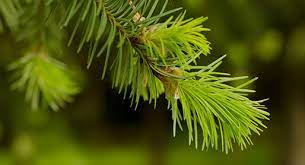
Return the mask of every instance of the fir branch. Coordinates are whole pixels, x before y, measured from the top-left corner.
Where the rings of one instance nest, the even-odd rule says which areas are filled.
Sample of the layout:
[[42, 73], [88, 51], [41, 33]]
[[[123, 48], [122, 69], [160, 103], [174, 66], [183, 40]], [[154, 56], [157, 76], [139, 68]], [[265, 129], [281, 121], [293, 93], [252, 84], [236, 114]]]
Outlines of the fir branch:
[[[227, 76], [221, 76], [227, 74], [215, 72], [215, 70], [221, 62], [208, 66], [208, 70], [192, 78], [181, 80], [176, 80], [176, 86], [171, 88], [176, 92], [167, 94], [167, 98], [171, 107], [174, 123], [173, 128], [175, 137], [176, 129], [176, 124], [181, 125], [181, 121], [186, 121], [189, 134], [189, 145], [193, 140], [197, 149], [198, 145], [198, 136], [202, 135], [202, 149], [209, 148], [221, 149], [226, 152], [233, 149], [233, 143], [235, 142], [243, 149], [252, 144], [250, 136], [254, 133], [259, 134], [265, 126], [262, 122], [262, 120], [268, 120], [269, 113], [265, 111], [266, 107], [262, 103], [266, 100], [260, 101], [253, 101], [247, 98], [246, 95], [255, 91], [242, 88], [245, 87], [257, 79], [255, 78], [237, 87], [233, 87], [226, 83], [245, 79], [248, 77], [241, 77], [231, 78]], [[179, 109], [179, 104], [181, 104], [181, 112]]]
[[[221, 140], [221, 149], [227, 152], [233, 148], [232, 144], [235, 140], [243, 150], [247, 143], [251, 144], [250, 136], [252, 132], [259, 133], [264, 126], [260, 121], [268, 118], [268, 113], [263, 111], [264, 107], [258, 102], [252, 101], [243, 95], [252, 91], [229, 86], [225, 82], [242, 79], [238, 78], [222, 77], [228, 74], [220, 73], [214, 71], [221, 63], [222, 58], [207, 66], [193, 66], [201, 55], [206, 55], [210, 53], [210, 44], [202, 33], [209, 30], [201, 25], [207, 18], [185, 19], [185, 12], [181, 13], [175, 20], [171, 17], [164, 22], [158, 22], [162, 18], [180, 9], [165, 11], [167, 0], [158, 15], [154, 16], [158, 1], [145, 0], [133, 2], [129, 0], [120, 0], [90, 1], [77, 4], [75, 0], [68, 2], [68, 13], [65, 19], [65, 27], [74, 14], [82, 19], [78, 19], [72, 37], [74, 36], [81, 22], [85, 22], [83, 37], [80, 44], [80, 50], [85, 42], [91, 42], [91, 46], [88, 63], [88, 68], [91, 64], [93, 59], [106, 52], [105, 64], [102, 78], [104, 78], [108, 64], [111, 52], [117, 53], [111, 66], [113, 83], [113, 87], [119, 88], [119, 93], [123, 90], [126, 98], [128, 88], [131, 88], [130, 97], [136, 108], [140, 99], [154, 101], [156, 106], [156, 100], [164, 91], [170, 104], [174, 123], [173, 130], [175, 136], [177, 123], [182, 128], [181, 120], [185, 120], [188, 127], [190, 144], [193, 140], [198, 147], [198, 125], [200, 126], [203, 140], [203, 148], [218, 148]], [[105, 40], [102, 47], [97, 51], [101, 39]], [[182, 111], [178, 110], [181, 103]], [[112, 50], [115, 44], [117, 50]], [[93, 14], [88, 14], [89, 10]]]
[[[146, 12], [149, 8], [152, 1], [136, 1], [136, 2], [117, 0], [107, 1], [86, 2], [79, 3], [76, 7], [76, 1], [71, 1], [67, 2], [68, 9], [66, 17], [63, 20], [63, 27], [68, 25], [73, 16], [81, 18], [76, 20], [76, 25], [71, 36], [70, 43], [71, 43], [82, 22], [88, 22], [83, 25], [83, 37], [80, 43], [78, 51], [81, 50], [85, 42], [90, 42], [91, 47], [89, 52], [88, 61], [88, 68], [89, 68], [94, 58], [99, 57], [103, 54], [106, 54], [102, 78], [104, 78], [106, 73], [111, 53], [116, 52], [117, 53], [112, 64], [112, 76], [114, 84], [113, 87], [118, 87], [120, 93], [124, 89], [125, 98], [129, 86], [131, 86], [130, 98], [132, 99], [132, 103], [136, 108], [141, 97], [144, 100], [154, 101], [156, 106], [156, 100], [164, 90], [162, 84], [154, 74], [146, 58], [142, 56], [140, 51], [137, 52], [138, 46], [133, 45], [136, 43], [134, 35], [136, 35], [140, 30], [142, 28], [140, 24], [136, 25], [133, 24], [142, 22], [135, 17], [140, 17], [144, 19], [149, 18], [153, 21], [156, 21], [161, 18], [159, 16], [151, 18], [156, 8], [157, 2], [153, 3], [155, 7], [150, 10], [149, 13]], [[163, 14], [164, 16], [176, 11], [176, 9]], [[159, 12], [162, 14], [166, 8], [163, 5], [163, 9]], [[91, 10], [97, 12], [90, 14], [86, 13]], [[146, 83], [140, 83], [140, 80], [145, 80]], [[99, 46], [104, 39], [103, 46], [99, 47]], [[146, 13], [146, 18], [141, 15]], [[116, 47], [116, 51], [112, 49]], [[166, 5], [167, 1], [163, 4]]]
[[[129, 98], [136, 109], [141, 98], [145, 101], [154, 102], [155, 106], [160, 95], [165, 93], [172, 113], [174, 137], [176, 133], [177, 125], [182, 128], [182, 121], [185, 121], [189, 132], [189, 144], [194, 141], [197, 149], [200, 134], [202, 138], [202, 148], [220, 148], [226, 152], [233, 149], [233, 143], [236, 142], [243, 150], [248, 144], [252, 144], [250, 136], [253, 132], [259, 134], [264, 126], [261, 121], [268, 119], [268, 113], [264, 111], [266, 109], [262, 101], [251, 101], [246, 95], [255, 91], [242, 88], [257, 80], [253, 79], [237, 87], [230, 86], [229, 82], [245, 79], [246, 77], [231, 78], [228, 74], [215, 71], [221, 63], [224, 56], [207, 66], [198, 66], [196, 62], [202, 55], [209, 55], [211, 48], [203, 32], [210, 31], [202, 25], [206, 19], [202, 17], [194, 19], [185, 19], [185, 12], [181, 13], [175, 20], [171, 15], [181, 9], [166, 10], [167, 0], [163, 2], [151, 0], [73, 0], [69, 1], [51, 0], [37, 0], [35, 5], [26, 9], [34, 11], [27, 21], [36, 16], [42, 1], [48, 9], [62, 4], [66, 14], [61, 21], [61, 27], [74, 26], [70, 39], [70, 45], [77, 34], [82, 31], [78, 51], [81, 51], [86, 43], [90, 43], [87, 68], [90, 67], [94, 59], [104, 56], [104, 69], [101, 77], [104, 78], [108, 69], [111, 69], [111, 77], [113, 81], [113, 87], [118, 88], [119, 92], [123, 92], [126, 98], [130, 88]], [[59, 108], [80, 90], [65, 69], [50, 57], [45, 55], [50, 51], [45, 50], [30, 53], [10, 66], [16, 73], [16, 81], [12, 87], [25, 91], [33, 108], [37, 108], [44, 99], [55, 111]], [[38, 35], [43, 36], [37, 28], [31, 31], [30, 27], [37, 27], [35, 21], [30, 23], [25, 22], [21, 23], [27, 29], [25, 38], [31, 38]], [[46, 46], [47, 40], [39, 40], [38, 45]], [[3, 16], [3, 8], [0, 12]], [[58, 81], [62, 81], [58, 87]]]
[[[70, 102], [74, 99], [72, 97], [80, 91], [80, 87], [76, 79], [71, 77], [73, 73], [67, 69], [65, 65], [52, 58], [55, 56], [62, 56], [65, 49], [62, 42], [64, 33], [57, 27], [54, 17], [48, 17], [51, 10], [46, 4], [49, 5], [50, 1], [43, 0], [27, 1], [19, 0], [7, 1], [5, 0], [0, 2], [8, 6], [0, 6], [8, 10], [15, 6], [15, 15], [14, 19], [10, 16], [10, 20], [16, 22], [12, 28], [12, 33], [15, 37], [17, 41], [22, 42], [22, 49], [20, 52], [27, 50], [25, 55], [12, 64], [10, 66], [10, 70], [14, 71], [14, 74], [12, 87], [13, 89], [22, 91], [26, 93], [26, 101], [29, 102], [32, 109], [40, 109], [45, 105], [49, 106], [54, 110], [58, 110], [63, 107], [66, 102]], [[6, 15], [0, 12], [0, 13], [4, 19]], [[7, 3], [11, 3], [10, 7]], [[44, 21], [48, 18], [48, 22]]]
[[32, 109], [36, 110], [40, 108], [45, 104], [49, 105], [52, 109], [56, 111], [63, 107], [66, 102], [70, 102], [73, 100], [73, 96], [80, 92], [80, 88], [75, 78], [72, 78], [73, 72], [67, 69], [64, 64], [48, 56], [44, 50], [40, 50], [36, 51], [32, 51], [26, 54], [25, 56], [14, 62], [9, 66], [9, 70], [14, 71], [14, 75], [13, 78], [14, 82], [11, 87], [14, 91], [15, 90], [25, 91], [26, 101], [30, 103]]

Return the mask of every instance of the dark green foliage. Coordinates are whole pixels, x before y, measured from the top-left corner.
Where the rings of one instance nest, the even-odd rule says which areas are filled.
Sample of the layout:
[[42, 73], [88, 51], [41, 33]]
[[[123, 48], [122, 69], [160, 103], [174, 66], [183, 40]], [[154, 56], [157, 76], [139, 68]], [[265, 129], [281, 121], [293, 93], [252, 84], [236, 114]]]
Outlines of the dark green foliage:
[[1, 0], [0, 3], [0, 32], [3, 31], [4, 25], [7, 25], [9, 28], [14, 29], [18, 23], [19, 12], [21, 9], [20, 2], [17, 0]]

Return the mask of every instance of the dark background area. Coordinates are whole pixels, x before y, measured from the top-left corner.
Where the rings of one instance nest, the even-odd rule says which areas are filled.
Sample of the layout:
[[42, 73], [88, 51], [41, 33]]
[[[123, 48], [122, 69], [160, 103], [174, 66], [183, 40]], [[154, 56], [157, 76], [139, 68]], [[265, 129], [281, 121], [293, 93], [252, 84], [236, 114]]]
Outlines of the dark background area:
[[182, 6], [188, 11], [188, 17], [208, 16], [209, 20], [204, 25], [213, 30], [206, 34], [213, 47], [212, 55], [202, 58], [202, 63], [208, 63], [218, 58], [224, 54], [229, 54], [220, 70], [231, 73], [235, 76], [246, 75], [260, 78], [252, 87], [258, 92], [251, 97], [255, 99], [271, 98], [266, 104], [271, 115], [271, 121], [265, 122], [268, 127], [260, 136], [253, 135], [254, 146], [249, 146], [247, 150], [241, 151], [236, 145], [234, 153], [225, 154], [219, 151], [210, 150], [206, 151], [195, 150], [193, 146], [188, 147], [187, 132], [179, 132], [176, 138], [172, 138], [172, 127], [171, 114], [166, 108], [166, 102], [161, 97], [155, 111], [152, 105], [142, 102], [136, 111], [129, 107], [130, 103], [128, 99], [124, 100], [122, 95], [117, 94], [115, 90], [111, 89], [111, 83], [107, 80], [100, 80], [101, 67], [97, 63], [89, 71], [85, 70], [85, 55], [72, 53], [83, 65], [83, 71], [86, 81], [83, 92], [78, 96], [74, 102], [59, 112], [47, 111], [29, 111], [21, 93], [11, 91], [9, 79], [10, 74], [7, 70], [7, 64], [16, 58], [15, 41], [7, 34], [0, 34], [0, 165], [20, 164], [25, 165], [29, 164], [46, 165], [52, 164], [73, 165], [107, 164], [114, 165], [119, 164], [146, 165], [199, 165], [203, 164], [226, 165], [305, 165], [305, 40], [305, 0], [224, 0], [180, 0], [178, 1], [171, 1], [170, 8]]

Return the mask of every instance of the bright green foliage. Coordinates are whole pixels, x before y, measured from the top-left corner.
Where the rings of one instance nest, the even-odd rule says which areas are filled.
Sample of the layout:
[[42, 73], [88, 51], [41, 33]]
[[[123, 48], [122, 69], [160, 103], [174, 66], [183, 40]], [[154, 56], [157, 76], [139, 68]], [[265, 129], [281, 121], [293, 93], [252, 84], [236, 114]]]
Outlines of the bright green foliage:
[[149, 58], [149, 60], [156, 61], [162, 61], [163, 65], [172, 65], [176, 64], [185, 65], [191, 58], [194, 63], [198, 53], [206, 55], [210, 52], [210, 48], [209, 43], [206, 39], [202, 32], [209, 31], [209, 29], [203, 28], [202, 23], [208, 18], [200, 18], [194, 19], [184, 20], [185, 12], [178, 17], [173, 21], [173, 16], [164, 23], [151, 26], [148, 28], [144, 28], [140, 38], [140, 42], [144, 44], [142, 48], [146, 50], [146, 54]]
[[[253, 132], [259, 134], [263, 130], [259, 127], [266, 127], [260, 120], [269, 120], [266, 116], [270, 115], [265, 111], [265, 106], [261, 105], [262, 101], [254, 101], [250, 100], [245, 96], [249, 93], [253, 93], [254, 90], [242, 89], [257, 79], [255, 78], [237, 87], [232, 87], [226, 83], [239, 80], [247, 79], [247, 77], [242, 77], [230, 78], [228, 74], [215, 72], [215, 69], [220, 65], [221, 61], [219, 59], [217, 62], [210, 65], [202, 72], [192, 78], [181, 80], [177, 80], [177, 92], [176, 96], [169, 96], [169, 101], [171, 105], [172, 109], [174, 124], [174, 135], [176, 128], [176, 122], [181, 126], [180, 121], [185, 120], [189, 131], [189, 140], [190, 144], [194, 139], [196, 148], [198, 145], [198, 136], [200, 136], [198, 129], [202, 131], [203, 142], [202, 149], [211, 147], [216, 149], [220, 147], [223, 151], [228, 152], [229, 148], [233, 150], [232, 145], [234, 141], [243, 148], [246, 148], [247, 144], [252, 144], [250, 136]], [[182, 107], [182, 112], [180, 112], [176, 102], [180, 102]], [[198, 128], [199, 125], [201, 129]]]
[[124, 97], [126, 97], [129, 85], [131, 87], [130, 98], [132, 99], [132, 103], [136, 103], [136, 107], [139, 102], [141, 97], [146, 101], [152, 102], [154, 99], [154, 103], [156, 107], [156, 102], [159, 97], [164, 91], [163, 85], [159, 79], [155, 76], [148, 63], [142, 60], [140, 56], [137, 56], [132, 48], [131, 43], [125, 43], [127, 44], [120, 45], [117, 56], [112, 66], [112, 71], [113, 87], [119, 88], [119, 94], [124, 88]]
[[[158, 14], [158, 16], [152, 17], [158, 3], [158, 1], [155, 1], [152, 9], [151, 7], [153, 0], [143, 1], [135, 1], [138, 3], [134, 3], [132, 8], [128, 0], [102, 0], [98, 1], [88, 0], [84, 0], [80, 1], [76, 0], [71, 0], [64, 3], [68, 10], [66, 16], [61, 21], [64, 28], [71, 22], [72, 18], [77, 18], [74, 28], [72, 35], [71, 33], [70, 44], [73, 40], [76, 33], [80, 30], [82, 30], [82, 38], [78, 48], [78, 52], [81, 51], [86, 42], [90, 42], [91, 47], [89, 52], [88, 61], [88, 69], [90, 66], [94, 58], [105, 55], [105, 63], [102, 78], [104, 78], [106, 73], [111, 52], [114, 48], [124, 44], [124, 42], [130, 41], [131, 37], [135, 35], [138, 36], [143, 24], [147, 26], [152, 24], [153, 22], [157, 22], [159, 18], [174, 12], [175, 10], [164, 12], [167, 1], [165, 1], [163, 9]], [[134, 17], [138, 10], [141, 13], [145, 14], [147, 20], [140, 22]], [[61, 3], [54, 0], [54, 3]], [[134, 21], [138, 23], [136, 27]], [[116, 41], [120, 40], [120, 42]]]
[[68, 70], [64, 64], [50, 57], [43, 51], [34, 51], [29, 53], [20, 59], [10, 65], [9, 69], [15, 72], [14, 75], [15, 82], [12, 85], [12, 89], [17, 90], [25, 91], [25, 95], [26, 99], [30, 104], [32, 109], [36, 110], [43, 104], [47, 103], [53, 110], [58, 110], [64, 106], [65, 102], [71, 102], [74, 95], [80, 92], [80, 89], [72, 77], [72, 72]]
[[[265, 107], [260, 103], [264, 101], [251, 101], [246, 95], [255, 91], [242, 89], [257, 79], [249, 81], [237, 87], [230, 86], [229, 82], [248, 78], [244, 77], [232, 78], [227, 74], [214, 71], [221, 63], [223, 57], [207, 66], [198, 66], [196, 62], [202, 55], [209, 55], [211, 48], [203, 32], [210, 31], [202, 25], [207, 18], [185, 19], [185, 12], [177, 13], [181, 9], [165, 10], [169, 1], [147, 0], [72, 0], [68, 1], [54, 0], [32, 0], [36, 2], [44, 2], [46, 10], [57, 14], [63, 11], [66, 13], [59, 22], [62, 27], [73, 27], [69, 43], [70, 44], [80, 35], [78, 50], [79, 53], [88, 42], [89, 48], [87, 68], [91, 66], [94, 59], [99, 58], [104, 59], [102, 78], [106, 76], [107, 70], [110, 69], [113, 86], [127, 97], [129, 91], [129, 98], [136, 109], [140, 100], [152, 102], [157, 106], [157, 99], [164, 93], [169, 103], [169, 107], [172, 111], [173, 129], [175, 136], [177, 124], [182, 128], [182, 121], [186, 122], [189, 133], [189, 142], [195, 141], [196, 148], [201, 135], [202, 149], [209, 148], [221, 149], [226, 152], [232, 149], [234, 141], [243, 149], [248, 144], [252, 144], [250, 136], [253, 132], [259, 134], [264, 126], [261, 120], [267, 120], [268, 113], [264, 111]], [[56, 110], [62, 106], [64, 102], [69, 101], [71, 97], [79, 91], [70, 76], [48, 57], [41, 52], [35, 55], [31, 54], [26, 56], [20, 61], [14, 64], [20, 79], [13, 86], [26, 90], [28, 100], [31, 100], [33, 107], [38, 107], [41, 93], [49, 106]], [[42, 44], [47, 44], [49, 40], [42, 40]], [[34, 71], [34, 74], [29, 74], [29, 70]], [[54, 85], [58, 82], [62, 82], [59, 86]], [[52, 74], [48, 73], [50, 69]]]

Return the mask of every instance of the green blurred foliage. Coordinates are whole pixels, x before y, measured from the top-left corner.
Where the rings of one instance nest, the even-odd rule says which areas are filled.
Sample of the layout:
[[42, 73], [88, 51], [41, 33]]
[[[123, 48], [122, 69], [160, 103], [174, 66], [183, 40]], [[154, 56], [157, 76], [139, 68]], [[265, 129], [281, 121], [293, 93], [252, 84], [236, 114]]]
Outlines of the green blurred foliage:
[[291, 34], [288, 39], [287, 50], [287, 61], [294, 63], [296, 62], [300, 64], [304, 63], [305, 57], [305, 26], [300, 26], [293, 30]]
[[255, 52], [259, 59], [266, 62], [269, 62], [276, 59], [278, 55], [280, 55], [281, 52], [283, 47], [283, 41], [282, 34], [279, 32], [274, 30], [270, 30], [263, 33], [262, 36], [260, 36], [255, 44], [254, 48], [256, 52]]

